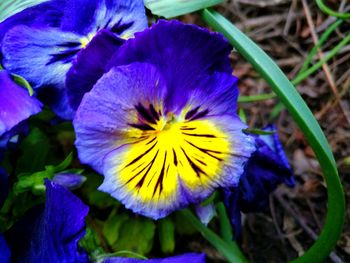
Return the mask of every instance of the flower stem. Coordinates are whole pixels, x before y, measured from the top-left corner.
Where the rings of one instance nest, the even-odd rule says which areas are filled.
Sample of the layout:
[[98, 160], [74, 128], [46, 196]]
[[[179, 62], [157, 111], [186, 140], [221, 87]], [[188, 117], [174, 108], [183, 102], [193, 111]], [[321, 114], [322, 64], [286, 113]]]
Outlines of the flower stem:
[[237, 244], [231, 239], [228, 243], [222, 239], [215, 233], [200, 222], [193, 214], [190, 210], [186, 209], [181, 211], [180, 211], [183, 215], [193, 226], [196, 230], [200, 232], [205, 239], [209, 242], [231, 263], [247, 263], [248, 261], [242, 253], [239, 248]]

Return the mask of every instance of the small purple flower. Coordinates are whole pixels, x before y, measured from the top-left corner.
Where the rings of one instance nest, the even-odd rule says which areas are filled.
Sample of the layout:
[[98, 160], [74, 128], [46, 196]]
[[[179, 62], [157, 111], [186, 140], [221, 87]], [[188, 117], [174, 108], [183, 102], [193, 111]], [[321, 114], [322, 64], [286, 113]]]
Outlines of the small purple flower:
[[110, 194], [135, 212], [157, 219], [165, 216], [173, 211], [204, 200], [217, 188], [237, 185], [245, 163], [250, 155], [255, 149], [252, 138], [241, 131], [247, 126], [241, 122], [236, 114], [236, 105], [238, 93], [236, 85], [237, 79], [233, 77], [228, 56], [231, 48], [221, 35], [175, 21], [160, 21], [151, 28], [135, 34], [135, 38], [127, 40], [110, 61], [107, 67], [108, 72], [102, 76], [90, 92], [86, 93], [78, 109], [73, 123], [77, 135], [76, 144], [80, 160], [105, 175], [104, 181], [99, 189]]
[[52, 180], [55, 183], [65, 187], [72, 190], [78, 188], [86, 181], [86, 177], [83, 176], [83, 175], [71, 173], [57, 173], [59, 174], [55, 174]]
[[[234, 228], [235, 235], [238, 236], [240, 231], [241, 219], [240, 211], [245, 213], [254, 212], [259, 212], [263, 210], [268, 206], [269, 198], [269, 194], [275, 190], [279, 184], [283, 183], [291, 187], [294, 186], [294, 177], [290, 166], [280, 141], [277, 133], [270, 135], [264, 135], [256, 136], [255, 142], [256, 140], [257, 149], [251, 156], [246, 165], [245, 170], [239, 182], [239, 186], [233, 189], [226, 188], [223, 192], [224, 194], [224, 200], [231, 218], [231, 222]], [[275, 126], [269, 125], [263, 130], [272, 132], [276, 131]]]
[[191, 263], [205, 263], [205, 254], [188, 253], [178, 256], [177, 256], [161, 259], [154, 259], [144, 260], [129, 258], [116, 257], [112, 258], [108, 258], [102, 261], [102, 263], [182, 263], [186, 262]]
[[[65, 83], [67, 73], [75, 61], [78, 68], [81, 62], [77, 62], [80, 51], [88, 47], [90, 42], [98, 34], [109, 34], [111, 41], [110, 45], [118, 47], [135, 32], [144, 29], [147, 25], [144, 7], [142, 0], [77, 0], [73, 1], [53, 0], [38, 6], [27, 9], [3, 22], [0, 26], [0, 36], [3, 36], [1, 46], [4, 67], [11, 72], [22, 76], [30, 82], [40, 98], [46, 103], [61, 117], [65, 119], [71, 119], [74, 112], [68, 101]], [[92, 51], [89, 63], [93, 64], [98, 62], [98, 58], [94, 57]], [[74, 66], [71, 73], [73, 79], [75, 70]], [[89, 79], [89, 74], [84, 76]], [[90, 72], [93, 76], [95, 72]]]
[[42, 104], [35, 98], [30, 96], [29, 93], [25, 88], [21, 87], [15, 83], [8, 72], [2, 69], [0, 72], [0, 139], [4, 134], [8, 132], [21, 122], [26, 119], [35, 114], [41, 111]]

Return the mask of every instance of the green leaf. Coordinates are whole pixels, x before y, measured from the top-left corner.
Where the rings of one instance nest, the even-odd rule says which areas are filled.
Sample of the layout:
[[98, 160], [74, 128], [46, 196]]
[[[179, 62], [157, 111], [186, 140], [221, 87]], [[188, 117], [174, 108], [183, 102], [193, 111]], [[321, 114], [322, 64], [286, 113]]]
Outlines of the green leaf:
[[0, 22], [4, 21], [4, 20], [13, 15], [29, 7], [48, 1], [49, 0], [1, 0], [0, 3]]
[[272, 59], [250, 39], [225, 18], [216, 12], [208, 10], [204, 10], [202, 16], [207, 23], [216, 30], [224, 34], [229, 41], [246, 60], [250, 62], [253, 66], [271, 86], [273, 90], [279, 97], [286, 107], [303, 132], [314, 151], [319, 161], [321, 167], [324, 173], [324, 177], [327, 184], [328, 198], [328, 210], [325, 225], [318, 239], [308, 251], [302, 256], [296, 259], [295, 262], [323, 262], [335, 246], [341, 234], [344, 222], [345, 214], [345, 205], [344, 194], [333, 155], [326, 139], [319, 125], [306, 104], [288, 79]]
[[265, 131], [260, 129], [252, 128], [246, 128], [248, 129], [243, 129], [243, 131], [250, 134], [261, 135], [270, 135], [275, 134], [275, 131]]
[[173, 221], [169, 218], [165, 218], [158, 221], [158, 227], [159, 239], [162, 252], [166, 254], [170, 254], [174, 252], [175, 248], [175, 227]]
[[16, 174], [27, 172], [25, 173], [32, 173], [44, 170], [45, 163], [50, 147], [49, 139], [41, 130], [37, 128], [33, 128], [28, 135], [23, 141], [19, 147], [22, 153], [18, 160], [16, 168]]
[[119, 238], [119, 235], [122, 224], [126, 222], [129, 218], [126, 214], [117, 215], [117, 209], [114, 209], [111, 213], [106, 221], [104, 222], [102, 232], [105, 238], [105, 239], [110, 247], [114, 247]]
[[153, 14], [167, 18], [170, 18], [186, 14], [216, 5], [224, 1], [225, 0], [184, 0], [144, 0], [145, 6], [150, 9]]
[[104, 254], [104, 252], [101, 246], [101, 243], [96, 233], [92, 228], [88, 227], [86, 228], [86, 232], [83, 238], [79, 241], [79, 245], [88, 253], [91, 258], [96, 258], [103, 254]]
[[31, 86], [28, 82], [27, 80], [26, 80], [22, 77], [16, 74], [11, 74], [15, 83], [27, 89], [29, 93], [30, 96], [32, 96], [34, 92]]
[[150, 252], [153, 246], [153, 243], [155, 231], [155, 226], [154, 222], [149, 219], [140, 217], [138, 218], [130, 218], [122, 223], [120, 229], [119, 233], [119, 237], [112, 247], [114, 251], [124, 250], [131, 251], [138, 254], [144, 255]]

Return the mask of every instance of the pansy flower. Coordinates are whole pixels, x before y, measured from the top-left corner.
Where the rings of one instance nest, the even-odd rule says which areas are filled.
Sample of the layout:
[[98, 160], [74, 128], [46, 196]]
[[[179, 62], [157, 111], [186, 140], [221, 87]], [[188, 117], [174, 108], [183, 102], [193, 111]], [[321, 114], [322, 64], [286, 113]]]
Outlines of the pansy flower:
[[9, 263], [10, 261], [11, 256], [11, 252], [9, 247], [5, 239], [1, 233], [0, 235], [0, 262], [3, 263]]
[[[113, 40], [107, 43], [118, 48], [124, 40], [132, 36], [134, 32], [144, 29], [147, 25], [146, 17], [142, 0], [77, 0], [73, 1], [53, 0], [49, 2], [54, 6], [46, 11], [55, 14], [51, 22], [44, 8], [42, 15], [35, 8], [22, 11], [13, 19], [6, 23], [13, 25], [4, 35], [1, 45], [4, 66], [11, 72], [22, 76], [30, 82], [40, 98], [46, 103], [62, 118], [71, 119], [74, 111], [69, 105], [65, 87], [66, 74], [76, 60], [80, 52], [89, 46], [90, 41], [96, 36], [104, 34]], [[93, 52], [88, 53], [92, 65], [98, 61]], [[28, 22], [29, 13], [34, 13], [33, 22]], [[54, 7], [61, 8], [62, 12], [56, 11]], [[104, 46], [100, 45], [100, 49], [107, 50]], [[24, 24], [19, 24], [22, 17]], [[74, 68], [72, 74], [74, 75]]]
[[[280, 141], [277, 133], [269, 135], [264, 135], [256, 136], [256, 140], [257, 149], [252, 155], [247, 163], [243, 174], [240, 180], [239, 186], [233, 189], [228, 188], [224, 189], [224, 200], [230, 214], [232, 224], [234, 228], [235, 235], [238, 236], [240, 232], [241, 220], [241, 211], [245, 213], [254, 212], [261, 212], [268, 206], [270, 193], [274, 191], [278, 185], [283, 183], [290, 187], [294, 186], [294, 177], [291, 168]], [[276, 127], [273, 125], [269, 125], [263, 129], [268, 132], [276, 132]]]
[[255, 147], [252, 138], [241, 131], [247, 126], [241, 122], [236, 114], [236, 105], [238, 93], [236, 85], [237, 79], [232, 76], [229, 58], [231, 48], [221, 35], [190, 25], [186, 25], [176, 21], [160, 21], [149, 29], [135, 34], [135, 38], [128, 40], [115, 54], [107, 67], [108, 72], [101, 77], [91, 91], [86, 93], [78, 109], [73, 123], [76, 131], [76, 144], [80, 160], [90, 165], [105, 176], [104, 181], [99, 189], [110, 194], [135, 212], [157, 219], [165, 216], [175, 210], [205, 200], [217, 187], [237, 186], [245, 163]]

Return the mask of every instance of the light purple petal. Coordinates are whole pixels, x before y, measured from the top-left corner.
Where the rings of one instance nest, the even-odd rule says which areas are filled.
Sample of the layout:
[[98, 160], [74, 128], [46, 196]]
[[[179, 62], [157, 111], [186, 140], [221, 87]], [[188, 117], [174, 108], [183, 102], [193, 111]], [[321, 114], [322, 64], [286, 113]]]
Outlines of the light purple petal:
[[105, 259], [102, 263], [154, 263], [185, 263], [183, 262], [192, 263], [205, 263], [205, 254], [188, 253], [178, 256], [177, 256], [161, 259], [155, 259], [143, 260], [130, 258], [126, 258], [118, 257]]
[[28, 91], [24, 88], [17, 85], [12, 79], [9, 73], [4, 70], [0, 71], [0, 136], [9, 131], [18, 124], [22, 121], [37, 113], [41, 111], [42, 104], [35, 98], [30, 96]]

